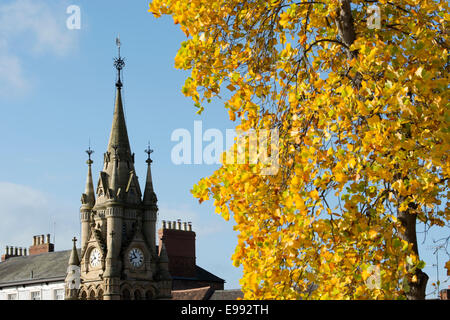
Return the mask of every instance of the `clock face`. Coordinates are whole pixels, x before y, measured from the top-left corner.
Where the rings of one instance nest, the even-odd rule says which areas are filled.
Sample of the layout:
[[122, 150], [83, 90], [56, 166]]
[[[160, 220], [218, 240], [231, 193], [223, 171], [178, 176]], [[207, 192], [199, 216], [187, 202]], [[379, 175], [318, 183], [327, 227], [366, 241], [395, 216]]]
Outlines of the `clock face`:
[[91, 252], [89, 262], [90, 260], [90, 264], [92, 267], [96, 267], [100, 265], [100, 251], [96, 248], [94, 248]]
[[143, 264], [144, 260], [144, 256], [143, 252], [139, 249], [138, 248], [134, 248], [130, 250], [128, 255], [129, 261], [133, 267], [139, 267]]

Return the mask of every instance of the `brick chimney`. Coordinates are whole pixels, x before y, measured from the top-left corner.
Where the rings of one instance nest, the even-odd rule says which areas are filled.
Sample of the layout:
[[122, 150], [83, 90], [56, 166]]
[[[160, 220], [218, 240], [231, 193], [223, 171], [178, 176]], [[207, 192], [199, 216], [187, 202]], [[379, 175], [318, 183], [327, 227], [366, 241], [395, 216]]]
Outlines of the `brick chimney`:
[[188, 277], [196, 277], [195, 234], [195, 232], [193, 232], [191, 223], [181, 223], [180, 219], [177, 221], [162, 221], [162, 229], [158, 230], [159, 240], [159, 251], [161, 250], [162, 242], [164, 242], [169, 261], [169, 272], [171, 276]]
[[12, 257], [22, 256], [26, 256], [27, 254], [27, 249], [25, 248], [21, 248], [9, 246], [6, 246], [5, 254], [1, 255], [1, 260], [2, 262]]
[[29, 255], [34, 255], [49, 252], [53, 252], [54, 250], [54, 244], [50, 243], [50, 234], [47, 234], [46, 240], [44, 235], [41, 235], [33, 236], [33, 242], [32, 246], [29, 247]]

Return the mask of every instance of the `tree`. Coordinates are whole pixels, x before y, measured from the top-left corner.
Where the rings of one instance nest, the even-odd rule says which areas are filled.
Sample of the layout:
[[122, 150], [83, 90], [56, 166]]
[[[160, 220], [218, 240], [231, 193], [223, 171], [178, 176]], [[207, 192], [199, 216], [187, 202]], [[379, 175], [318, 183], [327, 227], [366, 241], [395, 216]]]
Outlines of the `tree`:
[[449, 159], [448, 20], [448, 1], [427, 0], [369, 1], [332, 0], [313, 1], [261, 0], [242, 1], [230, 0], [152, 0], [149, 11], [156, 16], [170, 15], [188, 37], [175, 56], [175, 68], [192, 70], [181, 92], [192, 98], [200, 114], [211, 99], [230, 94], [224, 103], [238, 130], [260, 134], [267, 131], [278, 134], [277, 143], [270, 143], [270, 152], [276, 152], [280, 169], [272, 174], [261, 174], [266, 164], [253, 161], [251, 152], [246, 152], [244, 164], [224, 160], [222, 167], [193, 187], [193, 194], [201, 201], [213, 198], [216, 211], [228, 220], [231, 214], [236, 222], [238, 242], [233, 258], [234, 264], [243, 266], [242, 288], [246, 299], [424, 299], [428, 276], [421, 270], [425, 263], [420, 260], [416, 236], [416, 222], [443, 226], [450, 221], [448, 197]]

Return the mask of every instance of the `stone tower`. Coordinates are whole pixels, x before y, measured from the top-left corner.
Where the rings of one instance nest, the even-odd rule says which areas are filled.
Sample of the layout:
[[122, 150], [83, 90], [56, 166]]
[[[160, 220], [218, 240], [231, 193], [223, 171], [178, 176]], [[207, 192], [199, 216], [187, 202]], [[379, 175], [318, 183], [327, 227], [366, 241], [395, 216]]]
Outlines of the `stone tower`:
[[103, 169], [100, 173], [95, 194], [93, 183], [91, 166], [93, 162], [90, 157], [93, 152], [89, 149], [88, 171], [85, 191], [81, 199], [81, 242], [80, 271], [81, 283], [79, 291], [79, 299], [103, 299], [107, 300], [130, 299], [153, 299], [170, 297], [172, 284], [168, 268], [167, 254], [165, 250], [156, 250], [156, 237], [157, 199], [153, 189], [151, 170], [150, 147], [146, 151], [148, 155], [146, 183], [143, 196], [134, 167], [135, 156], [130, 147], [121, 96], [121, 71], [124, 66], [124, 61], [120, 56], [120, 42], [118, 39], [119, 55], [114, 62], [117, 71], [116, 94], [112, 126], [108, 144], [103, 161]]

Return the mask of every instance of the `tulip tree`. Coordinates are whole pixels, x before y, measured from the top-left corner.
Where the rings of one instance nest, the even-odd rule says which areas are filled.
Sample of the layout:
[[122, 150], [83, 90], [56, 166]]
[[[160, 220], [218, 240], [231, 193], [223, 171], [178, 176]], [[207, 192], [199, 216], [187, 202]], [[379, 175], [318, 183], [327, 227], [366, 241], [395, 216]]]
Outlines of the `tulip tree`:
[[243, 265], [242, 289], [247, 299], [424, 299], [428, 276], [423, 272], [424, 262], [420, 259], [415, 225], [448, 227], [450, 215], [448, 200], [450, 122], [448, 79], [449, 59], [449, 6], [446, 0], [351, 1], [347, 0], [296, 1], [280, 0], [152, 0], [149, 11], [155, 16], [170, 15], [187, 36], [175, 58], [175, 68], [191, 71], [182, 89], [185, 95], [192, 98], [200, 114], [212, 99], [221, 99], [237, 129], [246, 132], [277, 131], [277, 142], [269, 144], [269, 152], [277, 152], [279, 168], [270, 174], [261, 174], [267, 164], [253, 160], [248, 152], [244, 162], [227, 161], [224, 154], [222, 167], [193, 186], [192, 193], [201, 201], [212, 199], [217, 212], [227, 219], [235, 219], [238, 243], [232, 258], [236, 266]]

